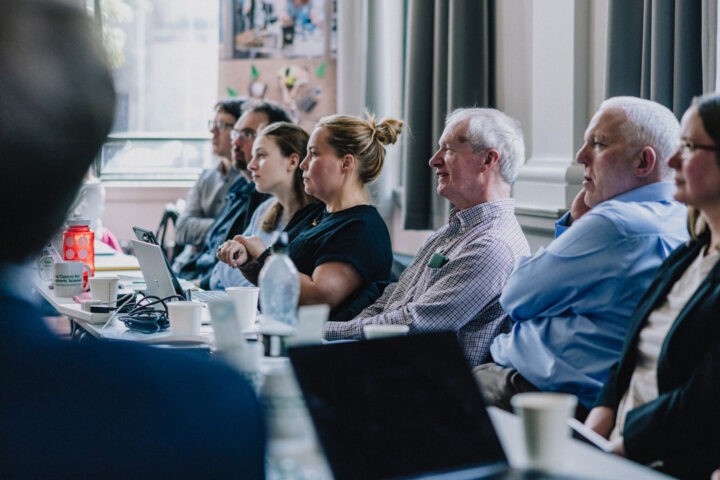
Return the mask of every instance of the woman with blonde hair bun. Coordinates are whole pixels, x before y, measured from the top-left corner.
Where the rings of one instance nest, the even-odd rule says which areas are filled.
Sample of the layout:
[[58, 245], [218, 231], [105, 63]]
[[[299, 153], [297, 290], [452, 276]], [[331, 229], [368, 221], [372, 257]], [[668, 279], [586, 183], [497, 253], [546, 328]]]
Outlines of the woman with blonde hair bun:
[[[393, 119], [385, 119], [377, 123], [370, 114], [366, 120], [346, 115], [333, 115], [320, 119], [308, 142], [307, 155], [301, 164], [305, 192], [321, 201], [305, 206], [296, 213], [285, 228], [290, 241], [288, 252], [298, 269], [301, 281], [300, 305], [327, 303], [331, 308], [331, 319], [337, 318], [350, 305], [358, 307], [354, 302], [367, 287], [374, 282], [388, 280], [392, 261], [392, 255], [389, 232], [377, 209], [370, 205], [370, 198], [365, 185], [378, 177], [382, 170], [385, 157], [385, 145], [395, 143], [402, 130], [403, 122]], [[258, 273], [270, 251], [260, 238], [237, 236], [231, 246], [217, 256], [230, 265], [239, 267], [246, 277], [256, 284]]]

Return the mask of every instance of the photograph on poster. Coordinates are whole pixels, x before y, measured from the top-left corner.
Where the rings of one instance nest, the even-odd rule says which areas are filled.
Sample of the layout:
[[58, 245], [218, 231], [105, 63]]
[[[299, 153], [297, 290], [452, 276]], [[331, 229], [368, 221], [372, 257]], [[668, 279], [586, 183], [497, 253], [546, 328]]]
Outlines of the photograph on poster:
[[249, 58], [317, 58], [335, 56], [336, 16], [336, 0], [232, 0], [232, 21], [233, 43], [232, 58], [240, 59]]

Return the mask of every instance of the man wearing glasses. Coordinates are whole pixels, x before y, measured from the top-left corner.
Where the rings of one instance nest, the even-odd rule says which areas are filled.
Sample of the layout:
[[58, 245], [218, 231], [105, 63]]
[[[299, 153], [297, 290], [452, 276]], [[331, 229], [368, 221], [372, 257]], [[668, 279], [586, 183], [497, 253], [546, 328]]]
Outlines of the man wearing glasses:
[[215, 118], [208, 121], [208, 128], [212, 135], [213, 155], [219, 159], [217, 167], [204, 170], [189, 192], [186, 203], [186, 207], [177, 220], [175, 238], [177, 245], [186, 245], [185, 249], [175, 260], [175, 267], [177, 271], [195, 255], [202, 246], [206, 235], [223, 207], [230, 188], [239, 173], [238, 169], [233, 168], [231, 160], [231, 143], [230, 132], [236, 122], [241, 115], [241, 109], [246, 99], [224, 99], [215, 105]]
[[219, 245], [246, 228], [255, 210], [269, 196], [257, 192], [246, 167], [251, 159], [252, 145], [258, 131], [270, 124], [282, 121], [291, 122], [288, 112], [276, 105], [268, 102], [253, 102], [243, 105], [243, 113], [229, 133], [231, 142], [231, 159], [233, 168], [241, 172], [230, 187], [223, 207], [206, 234], [201, 250], [186, 264], [178, 272], [182, 278], [195, 281], [201, 288], [208, 289], [211, 271], [217, 260], [216, 251]]
[[515, 393], [531, 390], [555, 391], [576, 394], [580, 401], [578, 416], [584, 417], [604, 383], [611, 365], [619, 359], [630, 315], [648, 288], [656, 270], [671, 251], [687, 239], [686, 208], [673, 199], [672, 171], [666, 163], [678, 148], [679, 125], [672, 112], [657, 103], [633, 97], [616, 97], [605, 101], [591, 120], [576, 159], [584, 168], [583, 188], [573, 202], [570, 211], [556, 223], [556, 238], [547, 248], [521, 260], [509, 278], [499, 302], [515, 323], [510, 333], [498, 336], [489, 347], [493, 362], [476, 367], [474, 371], [488, 402], [509, 409], [509, 399]]

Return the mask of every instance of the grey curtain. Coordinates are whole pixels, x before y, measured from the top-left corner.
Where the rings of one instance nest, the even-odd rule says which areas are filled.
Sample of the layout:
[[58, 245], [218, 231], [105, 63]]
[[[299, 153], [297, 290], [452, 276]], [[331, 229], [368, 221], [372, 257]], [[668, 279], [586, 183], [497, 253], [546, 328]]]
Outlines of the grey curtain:
[[403, 204], [405, 229], [437, 229], [447, 221], [448, 203], [435, 193], [436, 179], [427, 163], [435, 151], [447, 113], [458, 107], [494, 107], [496, 102], [495, 87], [495, 69], [494, 0], [409, 0], [406, 29], [406, 54], [404, 96], [404, 119], [410, 130], [409, 135], [404, 136], [403, 161], [404, 199]]
[[654, 100], [668, 107], [679, 117], [690, 104], [692, 97], [703, 93], [703, 44], [702, 40], [703, 26], [703, 0], [611, 0], [609, 14], [608, 59], [606, 96], [631, 95]]
[[701, 0], [702, 6], [702, 13], [701, 11], [702, 23], [701, 38], [702, 50], [703, 92], [706, 93], [715, 91], [716, 87], [717, 51], [717, 45], [718, 41], [717, 32], [717, 10], [718, 4], [717, 0]]

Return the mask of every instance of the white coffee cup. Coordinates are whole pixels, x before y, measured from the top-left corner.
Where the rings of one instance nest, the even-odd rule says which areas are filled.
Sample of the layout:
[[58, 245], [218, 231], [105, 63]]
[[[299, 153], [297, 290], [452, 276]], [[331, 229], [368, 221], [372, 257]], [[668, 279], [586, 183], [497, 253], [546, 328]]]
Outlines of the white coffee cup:
[[201, 303], [189, 301], [175, 301], [167, 304], [168, 310], [168, 318], [170, 325], [170, 331], [176, 335], [182, 335], [195, 336], [199, 335], [200, 331], [202, 312], [203, 307]]
[[323, 339], [323, 325], [328, 320], [330, 308], [327, 304], [319, 304], [317, 305], [308, 305], [298, 307], [298, 323], [294, 333], [288, 340], [288, 346], [304, 345], [321, 344]]
[[239, 322], [238, 323], [236, 310], [233, 302], [229, 297], [220, 299], [212, 299], [207, 302], [209, 307], [215, 342], [216, 349], [218, 352], [240, 350], [245, 349], [247, 343]]
[[54, 282], [54, 295], [58, 297], [72, 297], [80, 294], [88, 290], [88, 286], [85, 284], [84, 273], [87, 272], [87, 278], [91, 278], [91, 270], [85, 263], [78, 261], [64, 261], [53, 264]]
[[409, 325], [387, 324], [383, 325], [365, 325], [363, 328], [364, 335], [366, 339], [371, 339], [395, 336], [399, 336], [406, 335], [409, 331]]
[[568, 418], [574, 414], [577, 403], [577, 397], [568, 394], [537, 392], [529, 392], [515, 395], [510, 399], [515, 413], [521, 416], [523, 424], [528, 468], [548, 471], [559, 470], [566, 456], [566, 450], [570, 432], [570, 428], [567, 422]]
[[117, 276], [110, 276], [108, 277], [94, 277], [89, 279], [89, 282], [92, 299], [101, 301], [104, 303], [114, 303], [117, 298], [119, 279]]
[[235, 305], [236, 317], [242, 331], [250, 329], [255, 323], [258, 302], [259, 288], [252, 286], [245, 286], [241, 287], [230, 287], [226, 288], [226, 292]]

